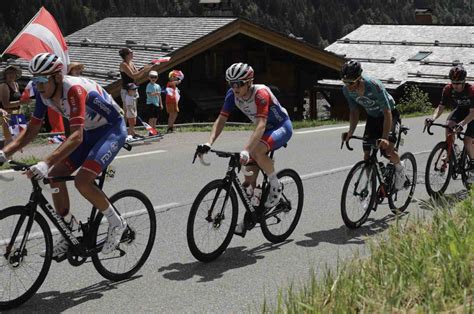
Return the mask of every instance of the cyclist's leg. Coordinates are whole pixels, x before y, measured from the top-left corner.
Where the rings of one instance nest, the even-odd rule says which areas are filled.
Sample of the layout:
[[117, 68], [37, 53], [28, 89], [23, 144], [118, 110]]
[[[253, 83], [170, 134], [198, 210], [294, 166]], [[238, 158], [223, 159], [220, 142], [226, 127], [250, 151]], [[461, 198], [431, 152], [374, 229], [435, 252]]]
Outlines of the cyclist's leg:
[[[397, 168], [397, 165], [400, 165], [400, 158], [398, 153], [395, 149], [395, 145], [398, 139], [397, 137], [398, 135], [398, 131], [401, 123], [400, 116], [398, 110], [396, 110], [396, 109], [392, 111], [392, 124], [389, 135], [389, 145], [387, 149], [385, 150], [385, 154], [390, 157], [388, 158]], [[400, 166], [398, 169], [401, 170]]]
[[468, 123], [465, 134], [464, 143], [466, 150], [471, 161], [473, 161], [474, 159], [474, 121], [470, 121], [472, 122]]
[[[447, 125], [452, 128], [459, 122], [463, 119], [462, 115], [460, 115], [460, 111], [455, 109], [454, 111], [449, 114], [447, 119], [446, 122]], [[446, 140], [449, 144], [452, 140], [453, 144], [456, 139], [451, 129], [447, 128], [445, 130]]]
[[110, 164], [124, 144], [126, 139], [127, 130], [126, 132], [125, 122], [121, 119], [115, 126], [109, 128], [96, 131], [94, 135], [98, 138], [78, 173], [75, 180], [75, 186], [84, 197], [108, 219], [109, 226], [107, 239], [103, 246], [102, 253], [107, 254], [115, 250], [120, 241], [121, 237], [127, 226], [125, 221], [117, 212], [109, 202], [103, 191], [98, 188], [94, 182], [95, 178]]
[[268, 176], [270, 188], [270, 192], [265, 203], [265, 207], [272, 207], [277, 204], [281, 196], [281, 185], [277, 177], [273, 162], [267, 154], [269, 151], [278, 149], [288, 142], [293, 133], [292, 125], [290, 120], [286, 120], [279, 128], [266, 130], [261, 140], [255, 149], [251, 152], [251, 156], [255, 159], [260, 167]]
[[368, 160], [370, 155], [371, 141], [378, 139], [382, 135], [383, 129], [383, 117], [373, 117], [368, 115], [367, 118], [366, 125], [364, 130], [363, 137], [368, 141], [363, 141], [362, 145], [364, 154], [364, 160]]

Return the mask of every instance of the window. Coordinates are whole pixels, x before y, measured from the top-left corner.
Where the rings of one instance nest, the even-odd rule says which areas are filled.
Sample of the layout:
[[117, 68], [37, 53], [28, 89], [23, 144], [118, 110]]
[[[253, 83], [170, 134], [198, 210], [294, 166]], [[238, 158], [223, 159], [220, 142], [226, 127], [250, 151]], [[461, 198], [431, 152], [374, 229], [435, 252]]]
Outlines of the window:
[[433, 52], [430, 51], [419, 51], [416, 55], [408, 59], [408, 61], [420, 61], [427, 57], [428, 56]]

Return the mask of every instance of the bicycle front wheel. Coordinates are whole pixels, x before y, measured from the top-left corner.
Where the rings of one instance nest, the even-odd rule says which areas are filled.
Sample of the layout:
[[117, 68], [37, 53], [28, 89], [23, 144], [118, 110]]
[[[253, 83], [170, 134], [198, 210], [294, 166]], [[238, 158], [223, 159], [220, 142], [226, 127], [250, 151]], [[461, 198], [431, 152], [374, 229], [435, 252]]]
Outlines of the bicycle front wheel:
[[237, 197], [233, 188], [231, 187], [226, 202], [227, 190], [223, 180], [218, 179], [210, 182], [200, 191], [193, 203], [189, 215], [187, 225], [187, 238], [188, 246], [193, 256], [200, 261], [204, 262], [208, 262], [212, 261], [218, 257], [225, 251], [231, 240], [236, 226], [238, 214], [238, 204]]
[[[32, 222], [26, 211], [24, 206], [14, 206], [0, 211], [0, 311], [10, 309], [21, 305], [34, 295], [44, 281], [50, 268], [52, 257], [52, 236], [47, 221], [38, 213], [36, 213]], [[26, 243], [22, 250], [20, 246], [26, 234], [28, 237]]]
[[[150, 254], [154, 244], [156, 233], [156, 217], [153, 206], [147, 196], [140, 192], [135, 190], [125, 190], [113, 195], [110, 200], [114, 207], [127, 222], [127, 228], [123, 234], [120, 243], [114, 252], [106, 255], [99, 252], [91, 257], [94, 265], [97, 270], [103, 277], [113, 281], [119, 281], [131, 277], [143, 266]], [[98, 212], [93, 224], [93, 237], [97, 245], [103, 244], [106, 240], [108, 228], [108, 224], [106, 220], [100, 212]]]
[[282, 185], [282, 194], [280, 202], [271, 210], [263, 215], [260, 222], [263, 235], [269, 241], [273, 243], [278, 243], [287, 239], [295, 229], [299, 221], [302, 212], [304, 197], [304, 193], [302, 181], [298, 173], [291, 169], [285, 169], [278, 172], [277, 176]]
[[400, 161], [404, 164], [405, 174], [405, 181], [403, 187], [397, 191], [393, 191], [390, 195], [388, 199], [390, 208], [392, 212], [397, 213], [405, 211], [409, 205], [411, 201], [416, 187], [417, 181], [417, 167], [416, 160], [413, 154], [408, 151], [400, 156]]
[[448, 158], [447, 143], [445, 142], [439, 142], [433, 149], [430, 154], [427, 161], [425, 173], [425, 184], [427, 192], [431, 197], [437, 197], [442, 195], [446, 190], [449, 184], [452, 174], [453, 169], [452, 165], [452, 161]]
[[357, 162], [350, 171], [345, 181], [341, 197], [341, 214], [345, 225], [349, 228], [354, 229], [360, 227], [367, 219], [373, 207], [376, 200], [376, 181], [375, 166], [370, 164], [365, 161]]
[[474, 175], [471, 173], [470, 164], [470, 159], [465, 147], [464, 146], [459, 163], [462, 168], [461, 171], [461, 177], [463, 184], [468, 191], [470, 191], [470, 189], [472, 185], [473, 184], [469, 182], [469, 176], [470, 176]]

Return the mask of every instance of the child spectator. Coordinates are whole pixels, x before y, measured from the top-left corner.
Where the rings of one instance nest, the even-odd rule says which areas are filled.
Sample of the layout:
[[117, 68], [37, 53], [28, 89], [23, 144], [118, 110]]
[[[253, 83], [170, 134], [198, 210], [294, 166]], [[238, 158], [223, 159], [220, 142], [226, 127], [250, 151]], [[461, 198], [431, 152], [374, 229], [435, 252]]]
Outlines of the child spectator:
[[143, 137], [136, 134], [135, 129], [137, 113], [137, 102], [138, 94], [137, 92], [138, 86], [133, 83], [128, 83], [126, 87], [127, 94], [125, 97], [125, 105], [124, 103], [125, 111], [125, 116], [127, 120], [129, 126], [128, 131], [127, 141], [130, 141], [134, 139], [142, 139]]
[[[147, 96], [146, 103], [148, 122], [152, 128], [156, 128], [156, 124], [160, 110], [164, 109], [163, 108], [161, 96], [161, 89], [160, 85], [156, 83], [158, 78], [158, 73], [155, 71], [150, 71], [148, 77], [150, 82], [147, 84], [146, 91]], [[149, 136], [153, 135], [150, 131]]]
[[166, 108], [169, 115], [168, 122], [168, 126], [167, 133], [172, 133], [174, 130], [174, 123], [177, 117], [179, 110], [178, 104], [180, 99], [180, 92], [177, 87], [181, 82], [184, 78], [184, 74], [178, 70], [172, 70], [169, 74], [169, 82], [167, 83], [166, 94]]

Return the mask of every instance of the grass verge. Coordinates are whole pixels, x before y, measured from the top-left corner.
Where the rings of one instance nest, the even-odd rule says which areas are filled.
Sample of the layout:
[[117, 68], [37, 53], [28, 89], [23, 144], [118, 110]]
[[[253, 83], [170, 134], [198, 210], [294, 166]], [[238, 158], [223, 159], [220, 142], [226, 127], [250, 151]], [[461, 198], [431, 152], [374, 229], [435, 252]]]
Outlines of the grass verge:
[[343, 264], [335, 271], [327, 270], [320, 281], [313, 272], [310, 282], [297, 292], [293, 287], [285, 291], [281, 290], [276, 304], [273, 308], [266, 302], [263, 306], [263, 312], [291, 313], [302, 312], [320, 313], [387, 312], [439, 312], [446, 311], [460, 313], [471, 313], [474, 309], [473, 299], [474, 249], [474, 188], [469, 197], [456, 205], [446, 202], [431, 206], [435, 213], [433, 219], [428, 219], [408, 222], [404, 224], [398, 223], [389, 229], [388, 236], [371, 241], [369, 245], [371, 255], [365, 259], [356, 259]]

